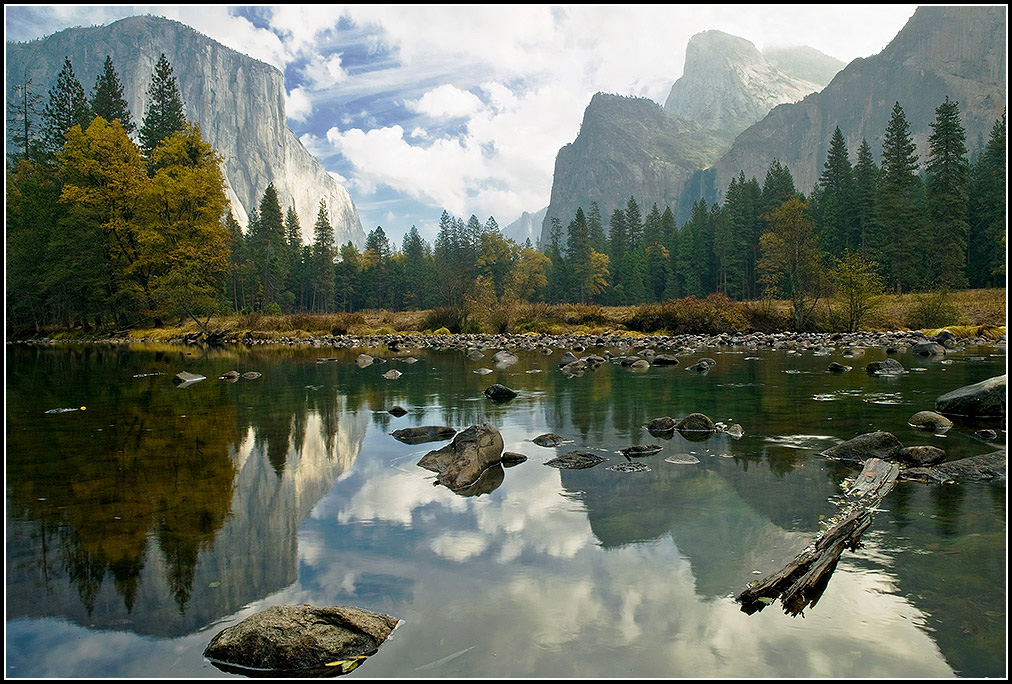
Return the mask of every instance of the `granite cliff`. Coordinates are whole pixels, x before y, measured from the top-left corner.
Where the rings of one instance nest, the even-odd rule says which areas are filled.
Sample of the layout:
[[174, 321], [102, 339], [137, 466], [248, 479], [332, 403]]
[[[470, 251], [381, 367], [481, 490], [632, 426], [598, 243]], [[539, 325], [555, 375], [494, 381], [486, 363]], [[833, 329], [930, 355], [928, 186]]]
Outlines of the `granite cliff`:
[[303, 146], [293, 131], [286, 125], [284, 78], [280, 70], [221, 45], [182, 23], [154, 16], [135, 16], [104, 26], [68, 29], [35, 41], [6, 44], [6, 72], [8, 87], [29, 77], [44, 99], [68, 56], [85, 91], [89, 94], [108, 54], [123, 84], [125, 97], [137, 126], [142, 121], [147, 91], [157, 59], [163, 52], [172, 66], [184, 103], [187, 118], [198, 123], [205, 138], [222, 154], [233, 212], [243, 226], [251, 209], [257, 206], [268, 184], [273, 182], [284, 210], [293, 204], [299, 216], [305, 241], [310, 241], [320, 201], [325, 199], [338, 244], [350, 240], [362, 247], [365, 236], [355, 205], [348, 193]]
[[839, 125], [853, 160], [862, 139], [866, 139], [877, 159], [881, 151], [882, 139], [895, 102], [899, 102], [908, 121], [921, 162], [925, 161], [935, 110], [947, 97], [958, 102], [969, 149], [974, 150], [979, 135], [985, 139], [996, 121], [1006, 110], [1007, 46], [1007, 9], [1003, 6], [919, 7], [905, 26], [880, 54], [851, 62], [820, 92], [811, 94], [798, 103], [779, 105], [760, 121], [742, 132], [729, 150], [713, 168], [691, 180], [709, 201], [717, 201], [733, 176], [744, 170], [745, 176], [762, 180], [773, 158], [790, 168], [797, 188], [806, 193], [812, 189], [821, 173], [833, 131]]
[[552, 217], [558, 218], [565, 229], [579, 207], [586, 209], [590, 201], [597, 201], [605, 223], [614, 209], [624, 207], [632, 195], [645, 214], [653, 204], [678, 210], [685, 202], [686, 184], [698, 170], [709, 167], [729, 149], [736, 135], [765, 116], [775, 105], [799, 100], [823, 86], [843, 64], [810, 48], [787, 48], [775, 53], [776, 61], [768, 60], [751, 42], [719, 31], [707, 31], [694, 36], [687, 46], [684, 73], [673, 85], [663, 107], [648, 99], [596, 93], [587, 107], [578, 137], [560, 150], [557, 156], [551, 198], [541, 229], [542, 244], [546, 244]]

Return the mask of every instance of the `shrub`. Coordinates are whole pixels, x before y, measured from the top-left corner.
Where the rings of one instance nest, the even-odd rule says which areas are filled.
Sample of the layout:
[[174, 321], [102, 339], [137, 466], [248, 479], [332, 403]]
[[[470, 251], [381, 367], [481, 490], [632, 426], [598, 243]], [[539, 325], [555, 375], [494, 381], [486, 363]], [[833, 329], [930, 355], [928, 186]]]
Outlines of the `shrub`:
[[751, 327], [745, 306], [719, 293], [712, 293], [702, 300], [690, 297], [637, 307], [636, 311], [628, 323], [629, 328], [645, 332], [653, 332], [664, 330], [673, 335], [699, 333], [707, 334], [745, 330]]

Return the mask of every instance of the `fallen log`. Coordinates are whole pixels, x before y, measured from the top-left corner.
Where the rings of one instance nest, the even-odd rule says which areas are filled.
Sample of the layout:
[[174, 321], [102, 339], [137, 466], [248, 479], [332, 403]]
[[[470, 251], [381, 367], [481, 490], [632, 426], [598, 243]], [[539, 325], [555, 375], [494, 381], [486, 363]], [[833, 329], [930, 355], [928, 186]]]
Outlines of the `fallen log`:
[[845, 494], [838, 514], [829, 520], [829, 527], [815, 537], [805, 549], [781, 570], [749, 585], [736, 598], [743, 612], [750, 615], [761, 610], [779, 598], [785, 613], [796, 616], [809, 606], [814, 606], [821, 597], [844, 549], [854, 550], [859, 547], [860, 538], [872, 521], [873, 514], [881, 502], [893, 487], [899, 472], [899, 466], [876, 458], [866, 460], [862, 470]]

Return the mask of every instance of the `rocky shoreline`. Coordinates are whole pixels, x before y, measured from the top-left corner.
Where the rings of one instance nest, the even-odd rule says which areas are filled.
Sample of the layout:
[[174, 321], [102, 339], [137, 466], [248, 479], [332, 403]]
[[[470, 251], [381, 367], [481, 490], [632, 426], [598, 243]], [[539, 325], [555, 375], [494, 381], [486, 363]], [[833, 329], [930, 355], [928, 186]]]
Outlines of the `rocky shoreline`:
[[259, 337], [250, 332], [237, 336], [195, 334], [164, 340], [148, 338], [109, 337], [70, 340], [47, 338], [11, 341], [7, 344], [43, 345], [50, 346], [65, 344], [117, 344], [158, 343], [221, 346], [299, 346], [341, 349], [388, 347], [392, 352], [401, 349], [466, 350], [476, 348], [499, 348], [515, 350], [567, 349], [579, 352], [590, 348], [620, 347], [660, 354], [704, 347], [737, 347], [813, 351], [844, 348], [862, 349], [879, 347], [893, 353], [904, 351], [933, 355], [968, 345], [1005, 346], [1007, 339], [1004, 335], [996, 340], [985, 337], [957, 337], [945, 329], [932, 338], [920, 331], [907, 330], [883, 332], [825, 333], [775, 332], [662, 335], [621, 333], [603, 334], [580, 333], [558, 334], [530, 333], [502, 334], [430, 334], [411, 332], [376, 335], [329, 335], [313, 337]]

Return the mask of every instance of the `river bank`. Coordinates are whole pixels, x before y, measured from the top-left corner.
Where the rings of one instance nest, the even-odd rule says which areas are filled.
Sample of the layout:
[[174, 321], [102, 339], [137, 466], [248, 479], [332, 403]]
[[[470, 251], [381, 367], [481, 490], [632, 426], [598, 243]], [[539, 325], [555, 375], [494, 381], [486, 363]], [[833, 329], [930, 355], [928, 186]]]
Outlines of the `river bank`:
[[123, 330], [75, 329], [7, 332], [7, 340], [45, 343], [73, 341], [88, 342], [201, 342], [263, 344], [341, 344], [350, 340], [383, 340], [406, 336], [440, 337], [450, 335], [491, 336], [497, 333], [520, 336], [645, 337], [674, 337], [703, 334], [741, 337], [746, 334], [779, 336], [799, 334], [819, 339], [836, 334], [851, 336], [891, 334], [935, 336], [943, 327], [960, 339], [982, 338], [992, 343], [1004, 336], [1007, 317], [1006, 290], [998, 289], [882, 296], [862, 319], [859, 332], [847, 332], [828, 308], [820, 320], [817, 333], [789, 333], [789, 304], [781, 301], [737, 302], [715, 294], [705, 299], [688, 298], [638, 306], [613, 307], [589, 304], [518, 303], [506, 317], [498, 314], [493, 326], [488, 317], [443, 309], [412, 311], [365, 311], [348, 313], [267, 315], [258, 313], [235, 313], [211, 317], [203, 329], [190, 319], [157, 328], [133, 327]]

